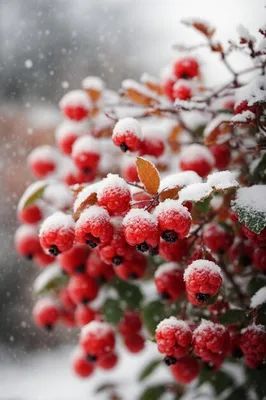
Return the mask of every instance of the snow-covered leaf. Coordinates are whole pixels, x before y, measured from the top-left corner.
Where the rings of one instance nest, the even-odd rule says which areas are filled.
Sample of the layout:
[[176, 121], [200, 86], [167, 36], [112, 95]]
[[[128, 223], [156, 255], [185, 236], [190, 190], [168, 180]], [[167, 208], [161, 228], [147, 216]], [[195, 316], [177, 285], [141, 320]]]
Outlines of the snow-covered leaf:
[[59, 266], [60, 265], [55, 264], [45, 269], [36, 279], [33, 286], [34, 292], [37, 295], [45, 293], [52, 290], [57, 290], [62, 287], [65, 286], [68, 281], [69, 278], [64, 274]]
[[145, 380], [146, 378], [150, 376], [161, 363], [162, 361], [161, 359], [157, 359], [149, 362], [142, 370], [139, 376], [138, 380], [141, 381]]
[[159, 173], [157, 169], [152, 162], [149, 161], [141, 157], [137, 157], [136, 163], [138, 175], [145, 188], [149, 194], [153, 195], [157, 193], [159, 189], [160, 183], [160, 177]]
[[215, 28], [209, 24], [209, 22], [199, 18], [193, 18], [191, 19], [183, 19], [181, 22], [185, 25], [191, 27], [192, 27], [203, 34], [204, 35], [209, 38], [211, 38], [215, 32]]
[[179, 202], [182, 203], [187, 201], [192, 202], [201, 202], [210, 197], [213, 191], [212, 187], [207, 183], [196, 183], [183, 188], [179, 193]]
[[18, 211], [22, 211], [25, 208], [30, 206], [35, 203], [38, 199], [42, 197], [45, 189], [48, 185], [48, 181], [37, 181], [30, 185], [26, 190], [22, 196], [19, 202], [18, 207]]
[[234, 189], [238, 189], [239, 185], [235, 178], [233, 173], [229, 171], [220, 171], [212, 174], [208, 176], [207, 183], [217, 192], [222, 192], [222, 193], [227, 190]]

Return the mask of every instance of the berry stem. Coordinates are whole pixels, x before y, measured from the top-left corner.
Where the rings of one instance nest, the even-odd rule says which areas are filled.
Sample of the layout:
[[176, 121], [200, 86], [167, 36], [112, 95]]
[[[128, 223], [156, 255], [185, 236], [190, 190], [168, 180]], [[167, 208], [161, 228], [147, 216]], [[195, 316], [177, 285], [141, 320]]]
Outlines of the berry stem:
[[219, 265], [222, 270], [229, 281], [233, 287], [235, 291], [235, 293], [242, 308], [245, 305], [246, 301], [246, 297], [244, 293], [243, 293], [241, 289], [235, 281], [233, 276], [226, 266], [226, 264], [222, 258], [221, 256], [219, 260]]

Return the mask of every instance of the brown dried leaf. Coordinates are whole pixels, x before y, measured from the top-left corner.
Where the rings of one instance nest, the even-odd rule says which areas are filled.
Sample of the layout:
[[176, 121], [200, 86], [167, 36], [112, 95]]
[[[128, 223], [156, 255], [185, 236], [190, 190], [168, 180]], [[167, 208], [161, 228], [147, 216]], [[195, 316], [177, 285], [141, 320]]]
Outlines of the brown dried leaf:
[[146, 190], [149, 194], [153, 195], [157, 194], [160, 184], [160, 176], [158, 171], [154, 164], [147, 160], [142, 158], [143, 157], [137, 157], [136, 163], [138, 175]]
[[[129, 88], [125, 90], [128, 98], [135, 103], [146, 106], [152, 105], [158, 102], [153, 98], [148, 96], [145, 92], [145, 90], [143, 94], [141, 91], [137, 91], [137, 90], [133, 88]], [[145, 89], [145, 87], [143, 88]]]
[[205, 35], [206, 37], [211, 38], [215, 32], [215, 28], [214, 28], [207, 23], [199, 20], [189, 21], [191, 20], [183, 20], [182, 23], [188, 26], [193, 27], [198, 31]]
[[208, 146], [213, 145], [218, 143], [222, 136], [228, 136], [232, 131], [232, 126], [230, 122], [226, 121], [222, 122], [217, 126], [213, 129], [213, 131], [209, 133], [209, 135], [204, 138], [204, 144]]
[[163, 190], [160, 195], [160, 200], [163, 201], [167, 199], [177, 199], [178, 197], [178, 193], [181, 188], [181, 187], [178, 186]]
[[97, 200], [97, 194], [98, 193], [94, 192], [90, 194], [87, 199], [82, 202], [79, 207], [73, 215], [74, 220], [76, 221], [79, 219], [80, 215], [84, 209], [95, 204], [96, 204]]

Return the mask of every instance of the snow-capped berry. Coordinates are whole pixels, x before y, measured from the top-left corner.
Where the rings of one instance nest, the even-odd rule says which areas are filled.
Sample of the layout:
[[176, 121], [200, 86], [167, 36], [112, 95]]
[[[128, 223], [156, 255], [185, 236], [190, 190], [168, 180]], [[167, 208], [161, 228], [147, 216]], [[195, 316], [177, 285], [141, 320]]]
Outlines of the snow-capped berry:
[[176, 99], [181, 100], [189, 100], [192, 96], [192, 90], [191, 85], [190, 85], [185, 81], [179, 80], [174, 84], [173, 89], [173, 97], [176, 101]]
[[65, 309], [69, 309], [71, 310], [75, 309], [76, 305], [75, 304], [72, 300], [69, 294], [69, 291], [67, 285], [60, 290], [58, 294], [58, 299], [59, 297], [60, 302]]
[[60, 160], [58, 152], [51, 146], [47, 145], [43, 145], [35, 148], [29, 155], [28, 160], [31, 171], [35, 177], [39, 179], [47, 177], [51, 173], [55, 172]]
[[173, 93], [173, 87], [176, 81], [176, 78], [172, 77], [166, 77], [168, 78], [164, 79], [161, 85], [163, 93], [168, 99], [172, 101], [174, 100]]
[[213, 262], [203, 259], [199, 259], [192, 262], [185, 270], [184, 275], [184, 279], [190, 303], [191, 302], [195, 305], [203, 305], [211, 297], [216, 295], [220, 290], [222, 283], [222, 279], [221, 270], [219, 266]]
[[96, 361], [97, 357], [107, 353], [111, 353], [114, 349], [115, 345], [115, 338], [113, 328], [108, 323], [97, 321], [93, 321], [88, 324], [82, 328], [80, 339], [80, 344], [83, 349], [86, 353], [88, 357], [86, 358]]
[[131, 198], [131, 193], [127, 184], [124, 180], [117, 175], [112, 174], [108, 174], [106, 178], [101, 182], [99, 190], [97, 192], [97, 198], [99, 206], [105, 207], [109, 213], [113, 215], [116, 214], [122, 214], [128, 211]]
[[256, 248], [254, 251], [252, 258], [253, 266], [255, 268], [261, 271], [266, 271], [266, 248]]
[[71, 275], [75, 273], [84, 273], [85, 271], [86, 261], [89, 255], [90, 251], [88, 247], [84, 245], [78, 244], [74, 246], [69, 250], [58, 256], [58, 260], [63, 271], [68, 274]]
[[57, 321], [59, 317], [59, 311], [57, 306], [53, 300], [49, 298], [43, 298], [38, 300], [34, 306], [33, 311], [33, 318], [36, 325], [42, 328], [44, 328], [48, 330], [51, 330]]
[[127, 349], [132, 353], [137, 353], [143, 350], [143, 349], [145, 345], [145, 340], [142, 335], [138, 334], [134, 334], [130, 335], [124, 337], [124, 343]]
[[[266, 331], [264, 326], [260, 325], [252, 324], [246, 328], [241, 337], [240, 342], [240, 347], [246, 359], [249, 360], [256, 366], [260, 365], [266, 358]], [[251, 367], [251, 362], [250, 365]]]
[[206, 246], [214, 253], [219, 254], [224, 254], [229, 248], [232, 244], [234, 239], [233, 232], [229, 231], [231, 230], [226, 230], [223, 226], [216, 223], [211, 223], [204, 226], [203, 235], [203, 241]]
[[147, 265], [146, 257], [139, 253], [135, 253], [134, 257], [128, 260], [124, 260], [124, 262], [123, 263], [119, 265], [114, 267], [114, 271], [117, 276], [121, 279], [125, 280], [132, 279], [139, 279], [143, 277], [146, 271]]
[[143, 127], [142, 130], [144, 138], [143, 139], [139, 152], [140, 155], [148, 155], [156, 157], [159, 157], [164, 153], [165, 147], [163, 140], [164, 136], [164, 131], [161, 129], [155, 127], [151, 127], [149, 126], [147, 127]]
[[63, 123], [59, 125], [56, 131], [56, 137], [57, 145], [61, 152], [67, 155], [71, 155], [73, 145], [78, 138], [82, 135], [85, 134], [88, 128], [82, 123], [77, 123], [70, 121], [64, 121]]
[[98, 293], [98, 287], [94, 279], [84, 274], [79, 274], [81, 275], [73, 275], [70, 280], [68, 284], [68, 289], [69, 295], [71, 299], [75, 304], [84, 303], [84, 304], [95, 299]]
[[181, 239], [173, 243], [162, 240], [160, 242], [159, 249], [159, 253], [162, 258], [166, 261], [173, 261], [177, 262], [182, 261], [182, 259], [188, 255], [189, 250], [188, 243], [186, 239]]
[[185, 57], [178, 60], [177, 60], [173, 66], [173, 72], [175, 76], [179, 79], [191, 79], [198, 76], [199, 74], [199, 67], [198, 63], [194, 58], [190, 57]]
[[63, 96], [59, 103], [60, 108], [62, 113], [68, 118], [72, 120], [79, 121], [83, 120], [84, 118], [88, 117], [92, 109], [92, 104], [89, 97], [84, 90], [75, 90], [67, 93]]
[[58, 211], [45, 219], [40, 229], [39, 233], [40, 243], [44, 250], [49, 250], [50, 254], [55, 256], [72, 248], [74, 241], [75, 236], [74, 231], [74, 227], [75, 225], [72, 216]]
[[187, 354], [189, 350], [191, 343], [192, 337], [192, 333], [187, 323], [182, 320], [177, 320], [174, 316], [169, 318], [165, 319], [158, 324], [155, 334], [155, 338], [159, 352], [175, 358], [181, 357]]
[[93, 278], [99, 283], [102, 283], [111, 280], [114, 276], [114, 271], [112, 265], [103, 262], [98, 252], [97, 251], [93, 251], [88, 258], [86, 264], [86, 273]]
[[185, 237], [189, 232], [191, 225], [191, 216], [187, 208], [177, 203], [177, 200], [167, 199], [156, 207], [154, 214], [157, 218], [158, 223], [160, 232], [162, 239], [168, 242], [174, 242]]
[[79, 350], [80, 351], [76, 352], [73, 358], [72, 363], [72, 368], [75, 374], [78, 376], [82, 378], [85, 378], [89, 376], [93, 373], [94, 369], [94, 365], [86, 360], [86, 356], [83, 352]]
[[17, 253], [27, 258], [28, 259], [32, 259], [36, 253], [37, 254], [41, 249], [41, 247], [39, 241], [38, 234], [36, 228], [30, 225], [21, 225], [16, 231], [14, 239], [15, 245], [15, 246]]
[[82, 171], [83, 173], [88, 175], [96, 170], [99, 164], [100, 158], [100, 150], [99, 141], [91, 137], [86, 135], [81, 137], [77, 139], [73, 145], [72, 152], [72, 158], [74, 162], [78, 169]]
[[128, 336], [136, 334], [140, 331], [142, 326], [142, 322], [138, 312], [130, 310], [126, 310], [124, 314], [123, 319], [119, 321], [118, 327], [118, 331], [121, 335], [126, 336]]
[[36, 253], [35, 253], [33, 257], [34, 261], [37, 265], [41, 267], [45, 267], [49, 265], [55, 261], [54, 257], [49, 254], [45, 253], [40, 247], [40, 250]]
[[258, 234], [257, 234], [249, 229], [244, 223], [242, 226], [242, 230], [244, 234], [248, 239], [251, 244], [257, 247], [266, 247], [266, 228], [265, 228]]
[[176, 360], [175, 364], [170, 366], [171, 371], [174, 378], [178, 383], [184, 384], [188, 384], [198, 377], [198, 376], [200, 372], [200, 367], [198, 362], [196, 358], [190, 355], [188, 355], [178, 360]]
[[79, 304], [76, 309], [75, 312], [75, 321], [77, 325], [77, 326], [82, 327], [86, 325], [95, 319], [96, 314], [95, 311], [86, 304]]
[[201, 324], [198, 327], [193, 333], [193, 350], [195, 354], [199, 357], [205, 362], [209, 362], [215, 364], [219, 362], [227, 354], [230, 342], [229, 333], [225, 326], [205, 320], [202, 320]]
[[227, 168], [230, 162], [231, 158], [231, 153], [230, 148], [228, 145], [224, 144], [218, 144], [211, 146], [210, 149], [211, 152], [214, 157], [215, 161], [215, 167], [220, 170], [223, 170]]
[[204, 146], [197, 144], [193, 144], [188, 146], [181, 152], [180, 157], [180, 169], [183, 171], [192, 170], [190, 171], [195, 171], [198, 175], [202, 177], [206, 177], [211, 171], [215, 164], [215, 160], [212, 154], [209, 149]]
[[121, 150], [125, 152], [129, 150], [133, 152], [139, 150], [143, 137], [140, 125], [136, 119], [132, 118], [125, 118], [119, 120], [116, 124], [114, 128], [112, 138], [115, 145], [121, 148]]
[[125, 238], [128, 243], [132, 246], [137, 246], [137, 250], [144, 252], [148, 250], [157, 246], [159, 242], [159, 232], [158, 225], [156, 217], [152, 215], [147, 211], [140, 209], [131, 209], [128, 213], [123, 220], [123, 225]]
[[103, 354], [97, 358], [97, 366], [105, 370], [109, 370], [114, 368], [116, 365], [118, 361], [118, 357], [116, 353], [112, 352], [104, 354]]
[[185, 291], [185, 286], [183, 278], [183, 272], [180, 268], [176, 263], [171, 262], [169, 263], [161, 264], [157, 269], [154, 276], [155, 278], [155, 284], [158, 291], [162, 299], [174, 301], [180, 297]]
[[75, 233], [76, 240], [80, 243], [85, 243], [94, 248], [101, 244], [101, 245], [109, 243], [111, 241], [113, 232], [113, 228], [109, 214], [106, 210], [96, 205], [94, 205], [83, 211], [81, 215], [76, 224]]
[[35, 224], [41, 221], [43, 217], [43, 214], [40, 208], [37, 204], [33, 204], [24, 208], [23, 209], [18, 211], [17, 216], [18, 216], [18, 220], [22, 223], [29, 224]]

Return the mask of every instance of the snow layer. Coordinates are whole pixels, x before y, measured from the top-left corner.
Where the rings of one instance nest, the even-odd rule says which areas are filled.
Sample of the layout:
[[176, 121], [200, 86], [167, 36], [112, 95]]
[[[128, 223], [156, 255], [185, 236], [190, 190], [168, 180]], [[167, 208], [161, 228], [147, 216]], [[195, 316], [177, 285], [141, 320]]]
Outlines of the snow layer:
[[138, 221], [144, 220], [147, 221], [152, 224], [156, 226], [158, 225], [157, 220], [155, 216], [149, 213], [149, 212], [142, 209], [131, 209], [126, 215], [123, 220], [123, 225], [127, 225], [128, 223], [132, 223], [133, 220], [137, 225]]
[[38, 181], [37, 181], [28, 186], [27, 188], [20, 199], [19, 203], [17, 208], [18, 212], [22, 211], [22, 210], [25, 206], [25, 204], [28, 200], [30, 198], [36, 193], [44, 188], [48, 183], [48, 181], [42, 180]]
[[111, 220], [110, 219], [110, 217], [107, 211], [104, 209], [96, 205], [94, 205], [84, 210], [81, 214], [76, 224], [77, 227], [82, 224], [87, 222], [88, 220], [92, 221], [96, 219], [99, 220], [101, 219], [103, 222]]
[[54, 213], [44, 220], [43, 224], [42, 224], [39, 232], [39, 236], [42, 236], [46, 230], [53, 231], [57, 230], [58, 229], [66, 229], [66, 230], [70, 229], [74, 229], [75, 224], [73, 219], [71, 215], [68, 215], [62, 212], [59, 211]]
[[183, 150], [182, 151], [180, 155], [180, 160], [182, 160], [185, 162], [192, 162], [196, 160], [201, 159], [206, 160], [209, 164], [213, 166], [215, 162], [214, 158], [212, 154], [208, 148], [199, 144], [193, 144], [189, 146], [188, 146]]
[[212, 187], [215, 189], [220, 190], [224, 190], [232, 188], [236, 188], [240, 186], [239, 185], [235, 178], [233, 173], [229, 171], [219, 171], [221, 172], [216, 172], [208, 176], [207, 183]]
[[85, 89], [92, 89], [101, 92], [103, 89], [105, 85], [103, 81], [100, 77], [96, 76], [88, 76], [82, 80], [82, 88]]
[[132, 118], [123, 118], [118, 121], [115, 126], [113, 132], [113, 137], [116, 136], [124, 135], [125, 133], [130, 132], [134, 134], [137, 137], [142, 140], [143, 136], [139, 122], [136, 119]]
[[91, 333], [95, 334], [99, 337], [106, 335], [108, 333], [113, 330], [111, 325], [107, 323], [95, 320], [84, 326], [81, 331], [81, 339], [85, 337], [89, 334]]
[[73, 206], [74, 213], [78, 210], [82, 203], [93, 193], [97, 193], [97, 191], [100, 185], [100, 182], [97, 182], [93, 184], [87, 186], [79, 192]]
[[64, 184], [59, 182], [49, 184], [45, 189], [44, 192], [43, 197], [46, 201], [50, 203], [58, 209], [63, 210], [70, 207], [72, 203], [73, 199], [73, 196], [71, 191], [68, 186]]
[[75, 141], [75, 142], [72, 149], [72, 156], [74, 157], [82, 153], [87, 153], [100, 154], [100, 146], [99, 141], [89, 136], [83, 136], [79, 138]]
[[106, 189], [111, 189], [116, 190], [114, 189], [119, 189], [119, 193], [121, 193], [121, 189], [122, 190], [126, 193], [130, 192], [128, 184], [127, 184], [123, 178], [119, 177], [119, 175], [109, 173], [106, 178], [101, 181], [99, 185], [99, 188], [97, 194], [99, 201], [103, 194]]
[[236, 198], [234, 203], [238, 206], [242, 208], [245, 208], [249, 210], [249, 212], [255, 212], [266, 213], [266, 186], [264, 185], [253, 185], [255, 186], [241, 188], [237, 190]]
[[160, 277], [166, 273], [174, 271], [180, 269], [177, 263], [173, 262], [169, 262], [160, 265], [155, 272], [154, 276], [155, 278], [159, 278]]
[[171, 316], [171, 317], [165, 319], [160, 322], [157, 326], [156, 331], [159, 330], [173, 328], [180, 328], [185, 331], [190, 331], [190, 329], [188, 325], [185, 321], [181, 320], [179, 320], [175, 317]]
[[162, 213], [166, 212], [170, 210], [174, 210], [178, 211], [179, 214], [181, 214], [186, 217], [191, 218], [191, 216], [187, 208], [178, 203], [176, 200], [170, 199], [166, 199], [165, 201], [161, 203], [156, 207], [154, 211], [154, 215], [157, 217]]
[[183, 187], [192, 184], [196, 183], [200, 183], [202, 181], [201, 178], [196, 172], [192, 171], [185, 171], [173, 174], [167, 176], [161, 180], [159, 191], [161, 191], [167, 188], [172, 188], [177, 186], [179, 187]]
[[62, 109], [68, 106], [81, 106], [88, 110], [92, 108], [92, 104], [88, 96], [85, 91], [81, 90], [74, 90], [65, 94], [62, 98], [59, 103], [59, 107]]
[[266, 301], [266, 286], [264, 287], [263, 287], [256, 292], [251, 299], [250, 306], [252, 308], [256, 308], [261, 305], [265, 303]]
[[184, 276], [184, 281], [186, 281], [190, 278], [191, 274], [195, 272], [197, 270], [205, 270], [210, 272], [214, 274], [222, 276], [220, 267], [218, 265], [211, 261], [204, 259], [199, 259], [194, 261], [185, 269]]
[[179, 195], [179, 199], [177, 200], [181, 203], [188, 201], [195, 202], [204, 200], [204, 199], [209, 197], [213, 190], [209, 183], [196, 183], [188, 186], [180, 190]]

